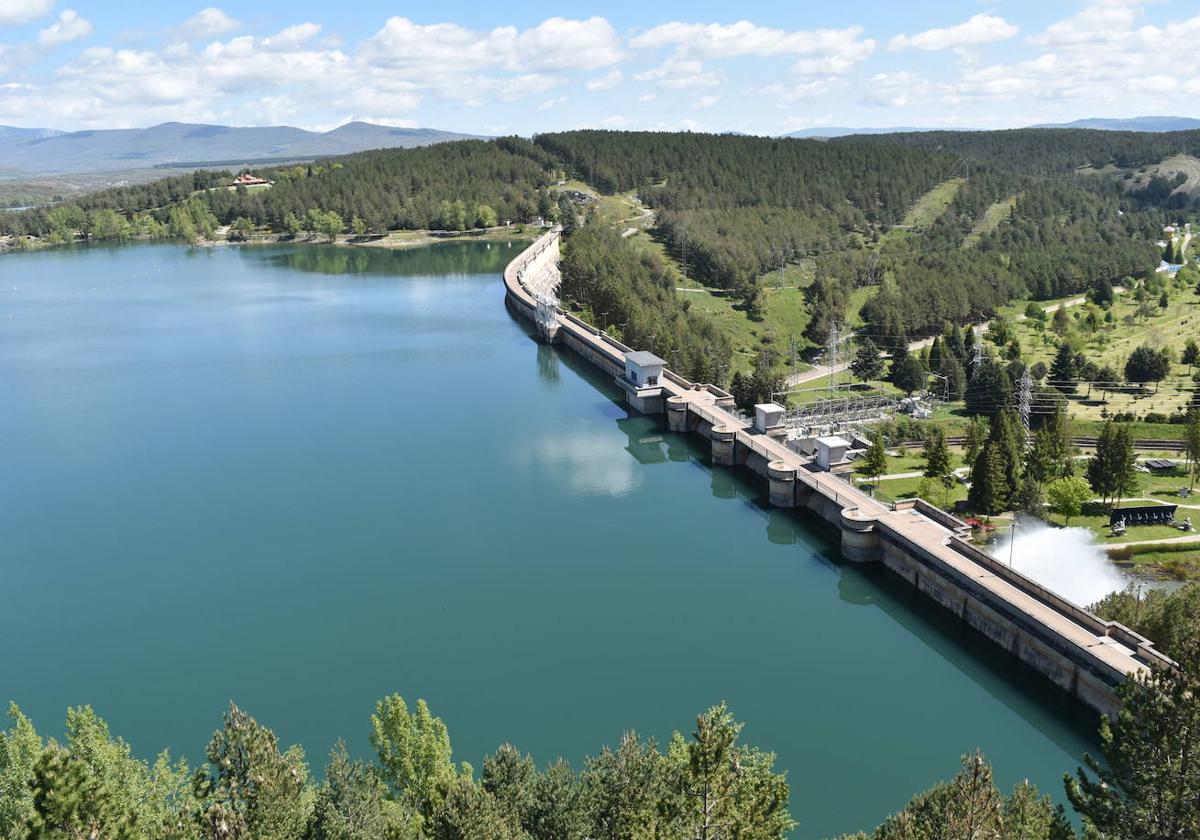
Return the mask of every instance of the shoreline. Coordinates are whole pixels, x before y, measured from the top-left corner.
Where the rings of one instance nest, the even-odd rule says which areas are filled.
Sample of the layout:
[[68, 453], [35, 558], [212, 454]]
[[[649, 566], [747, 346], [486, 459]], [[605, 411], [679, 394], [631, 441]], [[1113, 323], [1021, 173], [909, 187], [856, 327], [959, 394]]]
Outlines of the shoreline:
[[[351, 234], [333, 241], [321, 235], [304, 235], [295, 237], [285, 234], [265, 234], [234, 242], [226, 238], [229, 228], [224, 226], [217, 230], [217, 238], [200, 240], [187, 244], [205, 248], [288, 244], [404, 250], [448, 242], [467, 241], [501, 242], [506, 241], [532, 241], [545, 232], [539, 228], [508, 226], [462, 231], [405, 230], [390, 231], [385, 234], [369, 234], [359, 238]], [[23, 247], [16, 246], [13, 236], [0, 237], [0, 254], [23, 253], [84, 244], [120, 244], [136, 242], [180, 242], [174, 238], [135, 236], [124, 239], [93, 239], [77, 238], [69, 243], [51, 242], [34, 237], [25, 237]]]

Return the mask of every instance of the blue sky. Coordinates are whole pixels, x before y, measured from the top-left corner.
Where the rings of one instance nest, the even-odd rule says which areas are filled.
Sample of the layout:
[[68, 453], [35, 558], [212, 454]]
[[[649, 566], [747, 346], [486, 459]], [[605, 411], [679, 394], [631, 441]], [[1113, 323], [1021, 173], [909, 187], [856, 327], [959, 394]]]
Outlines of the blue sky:
[[1044, 0], [1040, 2], [912, 2], [806, 3], [609, 2], [556, 4], [357, 2], [344, 5], [297, 0], [214, 5], [123, 0], [0, 0], [0, 124], [74, 129], [143, 126], [171, 120], [249, 125], [288, 124], [324, 130], [353, 119], [481, 133], [530, 133], [584, 126], [776, 133], [825, 125], [1009, 127], [1090, 116], [1200, 115], [1200, 9], [1195, 4], [1096, 0]]

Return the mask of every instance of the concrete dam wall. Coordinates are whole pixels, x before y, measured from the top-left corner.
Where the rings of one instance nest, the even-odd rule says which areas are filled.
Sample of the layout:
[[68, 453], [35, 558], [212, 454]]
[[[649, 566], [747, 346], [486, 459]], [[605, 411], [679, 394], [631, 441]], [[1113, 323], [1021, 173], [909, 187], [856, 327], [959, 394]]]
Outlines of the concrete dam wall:
[[535, 325], [541, 340], [566, 346], [621, 385], [632, 408], [646, 414], [663, 414], [670, 431], [695, 434], [709, 441], [714, 466], [745, 468], [765, 482], [771, 506], [805, 509], [841, 535], [841, 554], [847, 562], [881, 564], [947, 611], [1093, 709], [1113, 716], [1119, 705], [1116, 689], [1125, 679], [1175, 664], [1156, 650], [1151, 642], [1123, 625], [1100, 618], [992, 558], [969, 541], [969, 526], [920, 498], [886, 506], [787, 446], [783, 428], [759, 430], [735, 413], [733, 396], [716, 386], [693, 383], [664, 368], [661, 377], [649, 387], [627, 378], [626, 355], [634, 350], [557, 307], [547, 307], [545, 294], [558, 281], [559, 230], [548, 231], [513, 261], [504, 272], [507, 306], [515, 315]]

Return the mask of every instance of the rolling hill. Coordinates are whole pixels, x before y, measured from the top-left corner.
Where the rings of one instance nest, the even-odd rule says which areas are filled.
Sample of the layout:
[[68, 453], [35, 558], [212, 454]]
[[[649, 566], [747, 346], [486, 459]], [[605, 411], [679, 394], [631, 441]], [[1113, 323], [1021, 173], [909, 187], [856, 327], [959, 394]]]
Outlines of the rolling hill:
[[1070, 128], [1117, 131], [1164, 132], [1200, 129], [1200, 119], [1187, 117], [1163, 116], [1144, 116], [1124, 119], [1112, 118], [1094, 118], [1082, 119], [1067, 123], [1034, 125], [1033, 128]]
[[231, 166], [266, 160], [293, 160], [344, 154], [376, 148], [407, 148], [467, 138], [471, 135], [421, 128], [409, 130], [354, 121], [324, 134], [293, 127], [235, 127], [167, 122], [150, 128], [60, 132], [47, 129], [0, 128], [0, 159], [7, 176], [61, 175], [71, 173], [104, 172], [184, 165], [194, 167], [211, 162]]

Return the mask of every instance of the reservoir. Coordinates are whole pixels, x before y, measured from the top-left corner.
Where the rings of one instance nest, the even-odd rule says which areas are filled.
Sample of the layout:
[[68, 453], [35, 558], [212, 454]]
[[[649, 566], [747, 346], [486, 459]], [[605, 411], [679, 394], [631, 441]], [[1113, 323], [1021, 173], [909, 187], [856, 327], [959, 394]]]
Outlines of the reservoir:
[[145, 758], [166, 747], [196, 763], [231, 698], [275, 730], [284, 744], [302, 743], [318, 773], [338, 736], [364, 756], [372, 704], [391, 691], [426, 700], [449, 727], [456, 758], [480, 767], [483, 756], [509, 740], [544, 764], [561, 756], [576, 766], [630, 728], [665, 741], [675, 729], [689, 734], [696, 713], [724, 699], [744, 724], [743, 739], [775, 752], [789, 778], [798, 839], [871, 827], [919, 791], [956, 772], [959, 756], [979, 746], [993, 763], [1002, 788], [1027, 777], [1061, 802], [1061, 776], [1096, 748], [1093, 716], [882, 571], [840, 564], [836, 542], [808, 514], [768, 508], [761, 485], [709, 463], [706, 448], [622, 407], [618, 388], [564, 350], [538, 345], [506, 310], [500, 271], [523, 245], [454, 243], [404, 252], [326, 247], [213, 248], [155, 245], [49, 251], [0, 257], [0, 640], [0, 701], [16, 701], [46, 735], [59, 735], [66, 706], [89, 703]]

